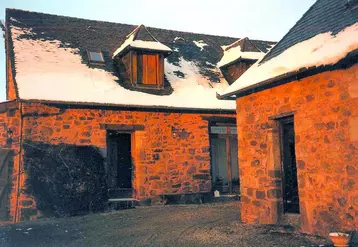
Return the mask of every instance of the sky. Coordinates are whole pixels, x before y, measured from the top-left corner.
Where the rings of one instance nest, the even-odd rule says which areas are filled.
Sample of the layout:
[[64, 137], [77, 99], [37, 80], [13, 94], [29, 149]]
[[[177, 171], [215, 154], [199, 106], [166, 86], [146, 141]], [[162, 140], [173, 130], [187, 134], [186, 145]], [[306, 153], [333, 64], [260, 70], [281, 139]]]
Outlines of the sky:
[[[39, 12], [113, 22], [139, 25], [143, 24], [147, 26], [184, 31], [242, 38], [247, 36], [251, 39], [257, 39], [273, 41], [279, 41], [316, 0], [302, 0], [298, 1], [286, 0], [184, 0], [177, 1], [167, 0], [65, 0], [57, 1], [43, 0], [0, 0], [0, 19], [5, 21], [5, 8], [14, 8]], [[5, 55], [4, 40], [1, 34], [0, 41], [0, 101], [5, 100], [5, 86], [6, 82], [5, 69]]]

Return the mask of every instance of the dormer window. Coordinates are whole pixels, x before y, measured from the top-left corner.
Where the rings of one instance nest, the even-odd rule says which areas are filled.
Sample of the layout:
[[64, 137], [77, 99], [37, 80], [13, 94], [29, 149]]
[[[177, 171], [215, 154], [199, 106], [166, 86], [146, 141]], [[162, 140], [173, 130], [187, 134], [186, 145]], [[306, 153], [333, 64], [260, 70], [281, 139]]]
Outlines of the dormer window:
[[160, 89], [164, 88], [164, 58], [171, 54], [172, 50], [168, 47], [160, 42], [149, 32], [145, 26], [141, 25], [128, 35], [126, 41], [113, 53], [113, 58], [116, 63], [117, 64], [121, 79], [127, 84], [129, 84], [136, 88]]
[[90, 62], [93, 63], [104, 63], [104, 59], [102, 53], [103, 52], [87, 51], [89, 59]]
[[230, 85], [234, 82], [247, 70], [257, 61], [263, 57], [266, 54], [259, 49], [247, 38], [243, 38], [227, 46], [223, 47], [224, 51], [223, 56], [220, 61], [217, 65], [221, 70], [225, 78]]

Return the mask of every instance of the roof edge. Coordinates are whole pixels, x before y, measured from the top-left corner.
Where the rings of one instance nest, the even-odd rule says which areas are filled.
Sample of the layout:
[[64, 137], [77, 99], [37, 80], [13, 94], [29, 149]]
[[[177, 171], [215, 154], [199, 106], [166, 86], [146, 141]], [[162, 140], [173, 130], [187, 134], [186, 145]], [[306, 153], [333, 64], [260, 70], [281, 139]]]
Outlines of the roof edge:
[[159, 111], [168, 112], [166, 111], [175, 112], [180, 112], [203, 113], [211, 113], [230, 114], [234, 114], [236, 111], [236, 109], [222, 109], [200, 108], [188, 108], [180, 107], [158, 106], [152, 106], [130, 105], [113, 104], [107, 103], [83, 102], [58, 101], [52, 100], [48, 100], [26, 99], [22, 99], [18, 102], [27, 103], [38, 103], [43, 104], [65, 106], [69, 108], [73, 107], [74, 108], [100, 108], [123, 109], [138, 111]]
[[233, 92], [221, 95], [217, 94], [217, 98], [221, 100], [225, 100], [232, 99], [233, 97], [237, 98], [268, 89], [297, 80], [312, 76], [322, 72], [330, 71], [348, 68], [358, 63], [358, 49], [357, 49], [347, 54], [347, 56], [343, 58], [335, 64], [329, 65], [323, 65], [318, 67], [314, 67], [304, 68], [291, 72], [286, 73], [266, 80], [260, 82], [242, 89], [237, 90]]
[[[6, 97], [8, 100], [8, 88], [9, 84], [8, 79], [9, 78], [8, 73], [8, 69], [11, 69], [12, 73], [16, 99], [20, 99], [18, 87], [16, 80], [15, 58], [15, 55], [13, 43], [11, 32], [10, 23], [10, 19], [9, 8], [6, 8], [5, 19], [5, 47], [6, 51], [5, 55], [6, 69]], [[10, 61], [10, 68], [8, 68], [7, 63], [7, 59], [11, 60]]]
[[229, 66], [241, 61], [246, 62], [252, 62], [256, 63], [259, 59], [255, 59], [243, 58], [241, 56], [231, 62], [228, 63], [217, 67], [220, 69], [223, 69]]

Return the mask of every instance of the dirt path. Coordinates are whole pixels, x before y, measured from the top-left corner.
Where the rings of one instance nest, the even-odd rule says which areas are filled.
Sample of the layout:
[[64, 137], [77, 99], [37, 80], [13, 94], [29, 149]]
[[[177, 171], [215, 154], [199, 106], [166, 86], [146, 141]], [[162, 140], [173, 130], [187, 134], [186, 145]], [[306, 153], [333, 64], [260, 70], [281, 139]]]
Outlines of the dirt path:
[[63, 219], [44, 219], [33, 222], [26, 222], [20, 224], [0, 227], [0, 246], [32, 247], [65, 246], [164, 246], [253, 246], [258, 247], [265, 246], [315, 246], [327, 244], [327, 240], [296, 233], [292, 230], [278, 227], [249, 225], [242, 224], [239, 220], [240, 211], [238, 202], [223, 203], [196, 205], [189, 205], [138, 207], [134, 209]]

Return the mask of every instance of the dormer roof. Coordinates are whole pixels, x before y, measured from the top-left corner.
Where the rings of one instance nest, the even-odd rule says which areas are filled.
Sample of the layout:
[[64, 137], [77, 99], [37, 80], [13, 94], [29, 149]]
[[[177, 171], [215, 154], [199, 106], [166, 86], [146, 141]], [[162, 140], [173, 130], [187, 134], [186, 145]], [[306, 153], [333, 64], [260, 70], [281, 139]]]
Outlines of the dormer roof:
[[149, 31], [144, 25], [139, 25], [130, 33], [126, 36], [126, 39], [122, 44], [113, 54], [113, 58], [117, 57], [115, 56], [120, 56], [126, 53], [126, 51], [127, 51], [132, 48], [136, 49], [154, 51], [169, 54], [173, 51], [167, 46], [158, 41]]
[[233, 63], [241, 59], [252, 60], [256, 61], [257, 60], [261, 59], [265, 54], [265, 53], [252, 43], [249, 38], [245, 37], [245, 38], [240, 39], [231, 44], [227, 46], [223, 46], [224, 53], [223, 56], [217, 65], [219, 66], [217, 67], [223, 67], [228, 66]]

